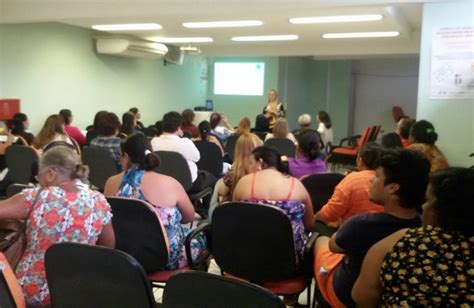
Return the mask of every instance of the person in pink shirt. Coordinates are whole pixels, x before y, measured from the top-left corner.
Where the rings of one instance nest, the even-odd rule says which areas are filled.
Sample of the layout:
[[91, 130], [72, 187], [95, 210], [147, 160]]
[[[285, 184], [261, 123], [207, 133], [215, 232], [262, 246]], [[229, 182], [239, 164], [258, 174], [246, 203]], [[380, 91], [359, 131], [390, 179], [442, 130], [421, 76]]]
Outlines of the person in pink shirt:
[[65, 124], [64, 128], [67, 134], [73, 139], [82, 147], [87, 144], [86, 138], [79, 128], [76, 127], [71, 125], [71, 124], [73, 120], [73, 116], [71, 110], [67, 109], [62, 109], [59, 113], [64, 119]]
[[364, 213], [377, 213], [383, 211], [383, 207], [369, 200], [369, 189], [377, 167], [379, 158], [383, 150], [379, 145], [372, 143], [368, 143], [360, 150], [357, 159], [357, 166], [359, 171], [348, 174], [336, 187], [332, 196], [328, 202], [322, 207], [320, 211], [315, 214], [315, 219], [322, 221], [327, 224], [340, 225], [352, 216]]

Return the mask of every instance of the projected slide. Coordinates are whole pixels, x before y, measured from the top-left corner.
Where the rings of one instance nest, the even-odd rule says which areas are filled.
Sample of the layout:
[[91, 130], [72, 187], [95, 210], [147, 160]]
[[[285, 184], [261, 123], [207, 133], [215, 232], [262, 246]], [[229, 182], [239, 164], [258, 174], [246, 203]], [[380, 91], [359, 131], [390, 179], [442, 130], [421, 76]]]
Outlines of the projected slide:
[[259, 96], [263, 95], [264, 77], [265, 66], [263, 62], [245, 63], [234, 63], [216, 62], [214, 65], [214, 94], [221, 95], [250, 95]]

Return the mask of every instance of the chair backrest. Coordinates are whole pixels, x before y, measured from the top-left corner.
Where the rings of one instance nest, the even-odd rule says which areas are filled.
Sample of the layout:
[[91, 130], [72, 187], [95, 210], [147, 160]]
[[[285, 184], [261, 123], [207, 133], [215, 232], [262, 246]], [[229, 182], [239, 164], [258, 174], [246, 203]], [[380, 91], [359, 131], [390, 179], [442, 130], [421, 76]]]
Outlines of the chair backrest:
[[16, 278], [15, 274], [9, 265], [4, 255], [0, 251], [0, 308], [22, 308], [26, 307], [26, 304], [23, 293], [19, 284]]
[[9, 198], [16, 194], [21, 192], [23, 189], [28, 188], [32, 188], [35, 186], [32, 186], [24, 184], [19, 184], [13, 183], [15, 184], [11, 184], [7, 189], [6, 196]]
[[11, 145], [6, 149], [5, 153], [5, 157], [7, 165], [12, 182], [17, 183], [24, 184], [28, 184], [31, 180], [34, 174], [33, 170], [35, 166], [37, 166], [39, 158], [36, 152], [31, 148], [26, 146], [20, 145]]
[[163, 308], [170, 308], [178, 307], [185, 308], [209, 308], [232, 307], [249, 307], [272, 308], [282, 308], [286, 307], [279, 297], [271, 292], [261, 287], [254, 284], [203, 272], [193, 271], [188, 271], [172, 276], [166, 285], [163, 297]]
[[168, 262], [169, 249], [167, 236], [159, 218], [153, 207], [149, 204], [141, 200], [127, 198], [113, 197], [108, 197], [107, 200], [111, 206], [113, 215], [112, 222], [114, 229], [116, 240], [116, 248], [131, 255], [142, 265], [146, 272], [151, 272], [163, 269]]
[[105, 247], [95, 246], [73, 243], [60, 243], [52, 246], [46, 251], [45, 258], [46, 275], [51, 296], [52, 307], [154, 307], [154, 299], [150, 284], [140, 264], [132, 257], [123, 252]]
[[229, 136], [228, 137], [226, 142], [225, 151], [228, 155], [229, 158], [231, 162], [233, 162], [235, 154], [235, 148], [239, 135], [233, 134]]
[[217, 263], [223, 271], [235, 276], [254, 282], [273, 281], [280, 281], [294, 276], [297, 268], [295, 247], [291, 224], [287, 216], [278, 208], [271, 206], [250, 203], [236, 202], [227, 202], [217, 207], [214, 211], [212, 219], [212, 245], [213, 255]]
[[144, 127], [143, 131], [145, 135], [145, 136], [149, 137], [153, 137], [157, 136], [158, 132], [158, 131], [155, 126], [150, 126], [145, 128]]
[[265, 143], [266, 145], [270, 145], [274, 147], [279, 151], [281, 155], [284, 155], [288, 157], [295, 157], [296, 153], [296, 148], [293, 142], [290, 140], [286, 138], [270, 138], [272, 139], [268, 139]]
[[310, 195], [313, 207], [313, 210], [315, 213], [321, 209], [323, 205], [325, 205], [332, 195], [336, 186], [344, 177], [344, 175], [339, 173], [321, 173], [319, 174], [313, 174], [306, 177], [302, 179], [302, 183]]
[[183, 156], [180, 153], [168, 151], [157, 151], [155, 152], [159, 157], [161, 162], [159, 166], [154, 169], [155, 172], [169, 176], [175, 178], [179, 182], [180, 182], [186, 192], [191, 188], [192, 184], [191, 172], [187, 163]]
[[376, 125], [375, 127], [374, 125], [374, 130], [370, 140], [368, 141], [375, 142], [379, 134], [381, 129], [381, 125]]
[[90, 147], [84, 147], [82, 153], [82, 159], [83, 163], [89, 167], [89, 180], [91, 184], [97, 187], [102, 191], [108, 178], [118, 173], [118, 171], [111, 153], [108, 149], [97, 147]]
[[46, 145], [43, 149], [43, 153], [44, 153], [51, 149], [55, 147], [60, 146], [66, 147], [74, 151], [78, 154], [80, 155], [81, 153], [79, 145], [71, 138], [68, 139], [74, 144], [69, 143], [65, 141], [54, 141]]
[[356, 147], [360, 149], [364, 144], [368, 142], [369, 137], [372, 130], [372, 127], [367, 127], [364, 131], [360, 138], [359, 139]]
[[404, 116], [405, 116], [404, 112], [402, 108], [403, 107], [398, 106], [394, 106], [393, 108], [392, 106], [392, 115], [395, 122], [398, 123], [399, 120]]
[[213, 143], [208, 141], [203, 140], [201, 141], [196, 141], [195, 144], [197, 148], [200, 153], [200, 159], [197, 163], [198, 169], [204, 170], [209, 172], [217, 178], [219, 178], [222, 173], [223, 164], [223, 160], [222, 153], [220, 149], [217, 145]]

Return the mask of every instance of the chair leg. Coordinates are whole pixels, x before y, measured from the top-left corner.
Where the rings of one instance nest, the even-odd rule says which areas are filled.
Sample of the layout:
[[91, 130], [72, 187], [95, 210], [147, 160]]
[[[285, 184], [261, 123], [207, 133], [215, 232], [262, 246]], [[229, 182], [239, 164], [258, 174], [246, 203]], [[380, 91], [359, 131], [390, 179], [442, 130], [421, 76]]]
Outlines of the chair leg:
[[308, 308], [311, 307], [311, 286], [312, 278], [309, 282], [307, 289], [307, 306]]

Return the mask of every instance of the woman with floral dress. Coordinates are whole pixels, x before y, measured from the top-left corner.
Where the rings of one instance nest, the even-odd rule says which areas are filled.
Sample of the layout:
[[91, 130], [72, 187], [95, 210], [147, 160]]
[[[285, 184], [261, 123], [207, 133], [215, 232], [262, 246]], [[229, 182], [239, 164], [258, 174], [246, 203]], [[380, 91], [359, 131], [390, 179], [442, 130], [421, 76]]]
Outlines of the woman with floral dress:
[[[181, 184], [173, 178], [152, 171], [159, 165], [159, 157], [151, 151], [151, 146], [147, 138], [141, 133], [128, 137], [122, 145], [122, 166], [125, 171], [108, 179], [105, 188], [104, 195], [111, 196], [134, 198], [146, 201], [153, 205], [165, 229], [169, 242], [170, 252], [169, 261], [164, 269], [176, 269], [188, 265], [185, 252], [184, 240], [191, 230], [181, 224], [193, 221], [195, 213], [193, 206]], [[191, 251], [194, 259], [205, 246], [205, 237], [197, 236], [191, 243]]]
[[87, 180], [88, 168], [80, 164], [80, 157], [72, 150], [63, 146], [58, 146], [49, 150], [40, 158], [38, 178], [41, 187], [25, 189], [20, 193], [0, 203], [0, 219], [26, 219], [26, 249], [16, 269], [16, 274], [29, 306], [38, 306], [50, 304], [50, 298], [45, 271], [44, 256], [47, 249], [54, 244], [62, 242], [73, 242], [92, 245], [97, 244], [111, 247], [115, 247], [115, 237], [111, 222], [111, 209], [105, 198], [101, 193], [91, 190], [80, 181]]

